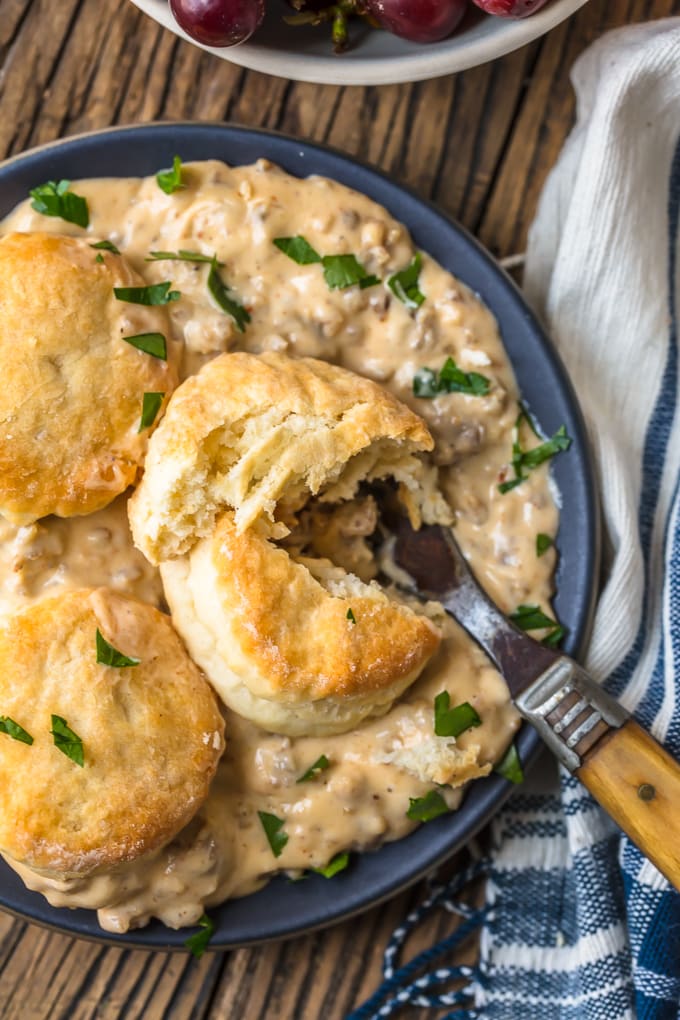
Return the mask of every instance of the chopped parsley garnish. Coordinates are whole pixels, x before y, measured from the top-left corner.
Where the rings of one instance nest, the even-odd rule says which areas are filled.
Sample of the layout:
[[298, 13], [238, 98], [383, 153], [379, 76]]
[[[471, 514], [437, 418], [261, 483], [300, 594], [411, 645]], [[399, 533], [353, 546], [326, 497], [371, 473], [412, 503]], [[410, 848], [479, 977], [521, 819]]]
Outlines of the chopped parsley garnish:
[[0, 732], [8, 735], [13, 739], [24, 743], [28, 745], [33, 745], [34, 739], [23, 727], [7, 716], [0, 716]]
[[513, 742], [509, 747], [500, 762], [494, 767], [494, 771], [502, 776], [509, 781], [515, 784], [521, 784], [524, 780], [524, 774], [515, 743]]
[[526, 472], [537, 467], [560, 452], [568, 450], [572, 442], [571, 437], [567, 436], [565, 425], [560, 426], [553, 436], [532, 449], [524, 450], [521, 445], [520, 432], [522, 422], [526, 421], [536, 436], [540, 438], [531, 417], [524, 408], [520, 406], [520, 411], [515, 424], [512, 449], [512, 457], [511, 462], [514, 473], [514, 477], [499, 484], [498, 489], [501, 493], [505, 493], [516, 487], [528, 477]]
[[409, 266], [389, 277], [387, 281], [388, 286], [399, 300], [411, 309], [417, 309], [425, 300], [425, 295], [419, 290], [419, 275], [422, 264], [422, 255], [418, 252], [414, 256]]
[[313, 868], [312, 870], [317, 873], [328, 879], [331, 878], [340, 872], [346, 869], [349, 863], [349, 853], [345, 852], [341, 852], [334, 856], [325, 867], [319, 868]]
[[557, 647], [564, 637], [566, 633], [566, 628], [559, 624], [542, 640], [542, 644], [551, 647]]
[[356, 620], [355, 616], [351, 607], [347, 610], [346, 619], [349, 621], [353, 624], [356, 624]]
[[288, 835], [281, 831], [286, 821], [270, 813], [258, 811], [258, 815], [273, 854], [275, 857], [279, 857], [288, 841]]
[[95, 262], [99, 264], [104, 264], [104, 259], [101, 253], [98, 253], [95, 258]]
[[201, 930], [188, 937], [184, 942], [184, 946], [188, 949], [196, 959], [200, 959], [206, 950], [215, 930], [214, 922], [204, 913], [197, 923], [197, 925]]
[[148, 306], [162, 306], [179, 299], [181, 295], [179, 291], [170, 290], [172, 284], [168, 281], [141, 287], [128, 287], [114, 288], [114, 296], [121, 301]]
[[419, 369], [413, 379], [413, 392], [415, 396], [422, 398], [433, 398], [442, 393], [460, 393], [473, 396], [483, 396], [488, 393], [490, 386], [490, 380], [485, 376], [476, 372], [466, 372], [459, 368], [451, 357], [448, 357], [439, 372], [426, 367]]
[[563, 424], [554, 434], [551, 438], [534, 448], [523, 452], [522, 457], [522, 466], [531, 469], [535, 468], [558, 453], [567, 450], [571, 444], [572, 440], [566, 433], [566, 428]]
[[98, 663], [118, 668], [134, 666], [138, 665], [141, 661], [139, 658], [131, 657], [124, 654], [119, 651], [104, 638], [98, 628], [96, 631], [96, 661]]
[[550, 629], [548, 635], [543, 639], [542, 643], [551, 647], [556, 646], [562, 639], [566, 632], [563, 626], [548, 616], [537, 605], [521, 604], [514, 613], [510, 614], [509, 619], [519, 628], [524, 631], [543, 629]]
[[477, 712], [468, 702], [464, 702], [452, 708], [450, 706], [450, 697], [448, 691], [443, 691], [435, 697], [434, 706], [434, 731], [436, 735], [446, 737], [457, 737], [468, 729], [481, 726], [481, 720]]
[[321, 255], [310, 245], [304, 237], [298, 235], [293, 237], [285, 237], [275, 238], [273, 242], [276, 247], [299, 265], [304, 265], [316, 263], [321, 263], [322, 259]]
[[537, 605], [522, 604], [509, 617], [512, 622], [522, 630], [527, 631], [536, 629], [549, 628], [556, 626], [556, 621], [547, 616]]
[[218, 260], [214, 257], [210, 260], [211, 264], [207, 282], [208, 290], [218, 306], [232, 317], [239, 332], [244, 332], [246, 324], [252, 320], [248, 311], [234, 298], [230, 294], [219, 273], [219, 265]]
[[167, 349], [166, 340], [163, 334], [156, 332], [149, 332], [123, 337], [123, 340], [137, 349], [145, 353], [162, 360], [167, 360]]
[[544, 533], [538, 533], [536, 537], [536, 553], [537, 557], [542, 557], [548, 549], [552, 547], [554, 543], [552, 537]]
[[82, 740], [68, 725], [65, 719], [57, 715], [51, 714], [52, 729], [51, 732], [53, 736], [55, 746], [75, 763], [81, 767], [84, 767], [84, 753]]
[[362, 289], [374, 286], [381, 282], [377, 276], [369, 274], [352, 253], [345, 255], [337, 255], [323, 256], [322, 261], [324, 278], [329, 289], [344, 289], [356, 284]]
[[89, 223], [89, 212], [87, 200], [68, 190], [70, 186], [70, 180], [62, 180], [58, 182], [50, 181], [29, 191], [33, 200], [30, 205], [34, 210], [43, 215], [57, 217], [87, 229]]
[[380, 279], [376, 276], [369, 274], [353, 254], [333, 255], [321, 256], [304, 237], [298, 235], [294, 237], [282, 237], [273, 239], [275, 246], [299, 265], [305, 265], [318, 263], [322, 265], [324, 278], [329, 289], [344, 289], [357, 284], [362, 289], [380, 284]]
[[114, 243], [106, 239], [89, 245], [90, 247], [96, 250], [101, 250], [110, 252], [117, 255], [120, 255], [120, 251]]
[[165, 396], [165, 392], [145, 392], [143, 396], [141, 417], [138, 432], [141, 432], [153, 425], [155, 421]]
[[330, 765], [329, 759], [323, 753], [296, 781], [298, 784], [312, 780], [321, 772], [327, 769]]
[[175, 155], [173, 159], [173, 164], [171, 169], [161, 171], [156, 174], [156, 180], [159, 187], [165, 194], [171, 194], [185, 187], [182, 180], [182, 162], [179, 156]]
[[432, 789], [423, 798], [409, 798], [409, 807], [406, 813], [407, 817], [413, 820], [423, 822], [427, 822], [449, 812], [449, 808], [441, 794], [436, 790]]
[[[187, 250], [180, 249], [178, 252], [162, 251], [151, 251], [144, 261], [163, 261], [167, 260], [174, 261], [182, 261], [196, 263], [203, 263], [212, 264], [215, 260], [215, 256], [211, 256]], [[218, 262], [218, 266], [224, 263]]]

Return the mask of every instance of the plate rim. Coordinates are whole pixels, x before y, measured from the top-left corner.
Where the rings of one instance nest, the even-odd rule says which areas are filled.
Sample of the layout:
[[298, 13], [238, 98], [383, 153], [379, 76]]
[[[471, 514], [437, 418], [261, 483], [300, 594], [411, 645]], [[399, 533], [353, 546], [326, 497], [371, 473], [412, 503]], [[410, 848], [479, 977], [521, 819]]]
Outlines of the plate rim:
[[287, 48], [279, 51], [250, 40], [233, 47], [208, 47], [190, 38], [173, 19], [165, 0], [130, 0], [136, 7], [162, 27], [202, 50], [242, 67], [274, 76], [315, 84], [367, 86], [395, 84], [427, 80], [473, 68], [508, 54], [537, 39], [564, 21], [586, 4], [589, 0], [554, 0], [531, 16], [520, 19], [496, 19], [503, 24], [505, 31], [499, 34], [499, 40], [481, 38], [466, 42], [465, 47], [457, 44], [464, 36], [455, 36], [436, 44], [413, 44], [413, 52], [384, 58], [353, 56], [349, 59], [331, 54], [327, 58], [300, 52], [292, 54]]
[[[238, 136], [295, 149], [299, 158], [305, 158], [309, 150], [351, 172], [374, 179], [376, 186], [396, 195], [403, 192], [414, 205], [423, 207], [463, 241], [521, 309], [528, 330], [533, 333], [553, 373], [559, 378], [562, 394], [578, 432], [576, 448], [585, 495], [584, 582], [586, 593], [579, 607], [579, 626], [566, 645], [571, 655], [582, 655], [589, 638], [596, 600], [601, 544], [601, 521], [593, 455], [583, 415], [572, 384], [557, 351], [517, 286], [485, 247], [462, 225], [431, 201], [378, 168], [326, 144], [297, 139], [282, 132], [221, 122], [160, 121], [141, 124], [113, 126], [54, 140], [16, 154], [0, 162], [0, 215], [5, 215], [2, 192], [7, 172], [40, 156], [85, 143], [128, 135], [189, 133], [222, 135], [225, 141]], [[156, 921], [145, 927], [122, 934], [107, 932], [99, 927], [95, 911], [51, 907], [41, 895], [27, 890], [9, 867], [0, 859], [0, 907], [10, 914], [52, 930], [104, 944], [132, 948], [187, 952], [182, 942], [194, 928], [170, 929]], [[284, 929], [257, 936], [221, 939], [218, 933], [208, 948], [218, 951], [284, 940], [308, 934], [359, 915], [401, 893], [466, 845], [497, 812], [516, 787], [495, 775], [474, 782], [476, 817], [457, 841], [446, 846], [433, 860], [385, 888], [380, 895], [365, 895], [357, 906], [335, 910], [315, 923], [287, 924]], [[537, 733], [525, 722], [516, 736], [526, 768], [530, 769], [544, 748]], [[3, 874], [15, 879], [30, 908], [18, 907], [8, 900], [2, 885]], [[246, 902], [287, 881], [279, 875], [256, 893], [209, 908], [214, 916], [232, 904]], [[409, 835], [358, 855], [363, 859], [401, 845], [426, 828], [422, 826]], [[382, 198], [368, 195], [398, 218], [402, 219]], [[335, 877], [336, 886], [346, 880], [346, 874]], [[462, 807], [447, 818], [460, 818]], [[314, 876], [308, 884], [328, 881]], [[445, 819], [429, 824], [432, 829]], [[78, 170], [78, 177], [90, 176]], [[325, 169], [322, 176], [334, 176]], [[516, 359], [510, 361], [516, 371]]]

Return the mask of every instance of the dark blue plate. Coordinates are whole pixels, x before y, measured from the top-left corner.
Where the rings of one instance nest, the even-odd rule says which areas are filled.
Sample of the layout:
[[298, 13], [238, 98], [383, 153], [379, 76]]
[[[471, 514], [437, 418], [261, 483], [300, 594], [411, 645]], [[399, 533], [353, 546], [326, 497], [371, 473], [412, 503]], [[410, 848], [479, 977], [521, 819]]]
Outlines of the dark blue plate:
[[[554, 475], [562, 495], [556, 613], [568, 629], [565, 649], [574, 655], [584, 648], [592, 615], [599, 556], [598, 513], [595, 480], [583, 422], [574, 393], [561, 362], [512, 281], [468, 233], [428, 203], [376, 171], [330, 149], [265, 132], [217, 124], [153, 124], [104, 131], [55, 143], [13, 158], [0, 166], [0, 214], [5, 215], [28, 194], [29, 189], [50, 179], [147, 175], [171, 164], [175, 153], [187, 161], [214, 158], [233, 164], [249, 163], [264, 156], [296, 175], [324, 174], [377, 200], [409, 229], [416, 243], [480, 295], [497, 319], [523, 395], [544, 431], [551, 434], [563, 423], [574, 441], [569, 454], [555, 458]], [[357, 913], [397, 893], [462, 846], [491, 817], [512, 789], [508, 782], [495, 775], [473, 782], [459, 811], [429, 823], [402, 840], [356, 857], [349, 869], [330, 880], [315, 875], [298, 884], [279, 876], [258, 893], [211, 910], [217, 926], [210, 948], [224, 948], [304, 933]], [[164, 949], [182, 948], [187, 931], [174, 932], [157, 923], [123, 937], [101, 932], [93, 912], [51, 908], [41, 896], [27, 891], [16, 875], [0, 861], [0, 907], [74, 935], [130, 946]], [[524, 725], [517, 743], [525, 764], [535, 757], [541, 743], [534, 731]]]

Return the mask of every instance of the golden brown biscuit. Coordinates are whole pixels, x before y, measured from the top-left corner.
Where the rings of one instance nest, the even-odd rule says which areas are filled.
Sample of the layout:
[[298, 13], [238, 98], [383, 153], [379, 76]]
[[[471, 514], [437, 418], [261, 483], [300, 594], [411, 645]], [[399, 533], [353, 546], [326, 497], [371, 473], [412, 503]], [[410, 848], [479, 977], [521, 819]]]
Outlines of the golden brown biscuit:
[[377, 586], [365, 584], [324, 560], [297, 562], [252, 527], [239, 535], [232, 511], [221, 515], [211, 536], [200, 541], [186, 557], [163, 563], [161, 572], [174, 623], [192, 655], [227, 705], [267, 729], [291, 735], [345, 732], [369, 716], [383, 714], [419, 674], [440, 643], [435, 626], [403, 604], [389, 600]]
[[187, 379], [172, 396], [164, 419], [150, 441], [143, 480], [130, 502], [130, 519], [135, 543], [153, 564], [185, 553], [197, 539], [209, 535], [220, 509], [235, 508], [235, 524], [240, 532], [265, 516], [271, 520], [280, 501], [296, 507], [310, 494], [320, 493], [330, 502], [351, 498], [362, 480], [392, 476], [417, 497], [425, 520], [446, 519], [449, 512], [440, 496], [424, 496], [423, 485], [429, 470], [414, 453], [432, 449], [433, 441], [423, 421], [379, 385], [337, 366], [310, 358], [296, 359], [269, 351], [259, 356], [243, 353], [224, 354], [205, 365], [197, 376]]
[[[191, 819], [206, 797], [223, 745], [223, 723], [214, 694], [186, 653], [167, 616], [149, 606], [101, 589], [83, 589], [39, 602], [6, 621], [0, 628], [0, 715], [20, 725], [34, 739], [31, 746], [0, 732], [0, 850], [23, 865], [55, 875], [86, 875], [145, 854], [168, 842]], [[52, 716], [60, 716], [82, 741], [83, 767], [59, 750], [54, 741]], [[118, 667], [97, 663], [96, 630], [119, 652], [141, 660], [138, 666]]]
[[[121, 256], [92, 249], [88, 240], [38, 233], [9, 235], [0, 240], [0, 357], [4, 377], [0, 393], [0, 512], [13, 523], [26, 524], [49, 514], [67, 517], [91, 512], [104, 506], [133, 482], [146, 450], [149, 429], [139, 430], [144, 393], [170, 393], [176, 384], [175, 357], [168, 316], [162, 307], [145, 307], [116, 299], [113, 287], [137, 287], [145, 284]], [[125, 342], [122, 337], [158, 331], [166, 338], [169, 361], [157, 358]]]

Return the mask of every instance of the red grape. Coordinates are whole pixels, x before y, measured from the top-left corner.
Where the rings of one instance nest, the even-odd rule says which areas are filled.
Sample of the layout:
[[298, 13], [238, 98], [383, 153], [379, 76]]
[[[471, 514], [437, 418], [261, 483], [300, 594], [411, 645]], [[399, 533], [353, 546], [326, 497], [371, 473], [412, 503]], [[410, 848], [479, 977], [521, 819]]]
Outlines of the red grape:
[[508, 18], [521, 18], [526, 17], [534, 13], [545, 4], [548, 0], [473, 0], [471, 1], [488, 14]]
[[170, 8], [180, 27], [193, 39], [205, 45], [221, 47], [234, 45], [248, 39], [264, 19], [264, 0], [170, 0]]
[[432, 42], [443, 39], [453, 31], [464, 15], [467, 5], [467, 0], [365, 0], [365, 6], [370, 14], [374, 16], [384, 28], [399, 36], [415, 42]]

